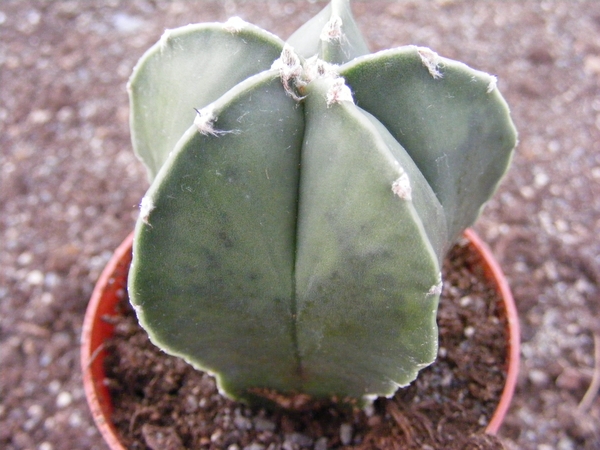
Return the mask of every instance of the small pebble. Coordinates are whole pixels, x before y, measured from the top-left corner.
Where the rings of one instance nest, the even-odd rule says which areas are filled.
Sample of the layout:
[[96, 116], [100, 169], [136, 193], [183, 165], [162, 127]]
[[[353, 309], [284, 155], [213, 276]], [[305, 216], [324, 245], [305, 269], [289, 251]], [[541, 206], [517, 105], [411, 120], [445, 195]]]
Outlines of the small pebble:
[[44, 420], [43, 427], [46, 431], [54, 430], [56, 426], [56, 420], [54, 416], [50, 416], [52, 417], [49, 417]]
[[459, 302], [462, 307], [465, 307], [471, 304], [472, 302], [472, 298], [469, 296], [465, 296], [461, 298]]
[[72, 396], [69, 392], [65, 391], [64, 391], [60, 393], [59, 393], [56, 400], [56, 405], [58, 408], [62, 408], [67, 406], [71, 404], [72, 402]]
[[340, 439], [343, 445], [349, 445], [352, 441], [353, 429], [352, 425], [348, 424], [342, 424], [340, 427]]
[[314, 450], [327, 450], [327, 447], [328, 441], [326, 437], [320, 437], [316, 442], [314, 448]]
[[43, 407], [37, 404], [35, 404], [30, 406], [27, 410], [29, 417], [34, 418], [40, 418], [43, 414]]
[[50, 121], [52, 117], [51, 111], [44, 109], [38, 109], [30, 112], [28, 119], [34, 124], [44, 124]]
[[576, 449], [576, 445], [569, 437], [563, 436], [559, 441], [557, 446], [557, 450], [574, 450]]
[[375, 408], [373, 404], [374, 403], [368, 403], [363, 409], [363, 411], [367, 417], [372, 417], [375, 413]]
[[76, 411], [69, 416], [69, 418], [68, 422], [71, 427], [76, 428], [80, 427], [82, 425], [83, 421], [81, 414], [77, 411]]
[[545, 173], [544, 172], [540, 172], [535, 175], [534, 179], [534, 183], [536, 187], [543, 187], [547, 185], [550, 180], [549, 176]]
[[294, 446], [305, 447], [311, 447], [314, 442], [312, 438], [303, 434], [299, 433], [293, 433], [289, 434], [286, 434], [285, 438], [284, 447], [285, 448], [287, 442], [289, 448], [293, 448]]
[[54, 297], [51, 293], [47, 292], [43, 292], [40, 298], [41, 303], [45, 305], [49, 305], [50, 304], [54, 301]]
[[30, 252], [23, 252], [18, 256], [17, 261], [18, 264], [23, 266], [27, 265], [31, 263], [33, 259], [33, 254]]
[[61, 383], [57, 380], [53, 380], [48, 383], [48, 392], [51, 394], [56, 394], [59, 392], [61, 385]]
[[537, 369], [534, 369], [529, 372], [528, 377], [532, 384], [536, 385], [537, 386], [542, 386], [547, 384], [549, 380], [549, 375], [542, 371]]
[[260, 444], [254, 443], [250, 445], [243, 448], [245, 449], [242, 450], [265, 450], [265, 446]]
[[41, 271], [37, 270], [32, 270], [34, 271], [29, 272], [26, 279], [27, 283], [31, 285], [40, 285], [43, 283], [44, 279], [44, 275]]
[[267, 419], [260, 417], [258, 417], [254, 419], [254, 427], [258, 432], [262, 432], [267, 431], [271, 432], [275, 431], [276, 427], [275, 423]]
[[240, 430], [250, 430], [252, 427], [252, 422], [249, 418], [242, 416], [236, 416], [233, 421], [236, 428]]
[[185, 406], [186, 412], [191, 413], [193, 413], [198, 410], [199, 404], [198, 398], [196, 396], [192, 395], [188, 395], [186, 398], [186, 402]]
[[113, 24], [117, 31], [126, 34], [134, 33], [144, 26], [144, 22], [141, 18], [124, 13], [118, 13], [113, 16]]
[[450, 373], [445, 374], [442, 379], [440, 383], [442, 387], [447, 387], [451, 385], [453, 381], [453, 376], [452, 372], [448, 372]]
[[23, 427], [22, 425], [23, 430], [28, 431], [26, 432], [31, 432], [35, 427], [39, 421], [37, 419], [33, 419], [33, 418], [24, 422]]
[[213, 444], [214, 443], [218, 442], [221, 438], [223, 433], [222, 434], [222, 430], [218, 429], [210, 436], [210, 440]]

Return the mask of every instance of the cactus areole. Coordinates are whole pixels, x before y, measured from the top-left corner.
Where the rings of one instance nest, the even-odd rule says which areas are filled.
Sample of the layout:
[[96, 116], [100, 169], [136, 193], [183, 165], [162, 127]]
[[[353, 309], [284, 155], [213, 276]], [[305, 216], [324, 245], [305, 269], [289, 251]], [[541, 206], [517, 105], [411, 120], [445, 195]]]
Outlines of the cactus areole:
[[506, 170], [516, 143], [516, 132], [494, 77], [441, 57], [427, 48], [407, 46], [370, 54], [352, 17], [348, 1], [335, 0], [285, 41], [236, 17], [222, 24], [198, 24], [170, 30], [141, 58], [129, 82], [133, 147], [148, 169], [151, 185], [141, 203], [128, 289], [140, 322], [156, 345], [215, 376], [222, 394], [251, 402], [266, 397], [287, 405], [295, 398], [332, 398], [362, 401], [389, 395], [414, 380], [419, 370], [434, 362], [437, 352], [436, 310], [442, 287], [440, 263], [454, 239], [475, 220]]

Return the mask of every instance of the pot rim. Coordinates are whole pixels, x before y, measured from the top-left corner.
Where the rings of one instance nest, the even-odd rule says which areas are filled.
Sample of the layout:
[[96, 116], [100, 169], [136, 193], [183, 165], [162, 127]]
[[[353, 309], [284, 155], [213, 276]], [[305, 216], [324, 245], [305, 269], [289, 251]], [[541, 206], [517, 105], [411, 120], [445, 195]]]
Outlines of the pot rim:
[[481, 255], [485, 273], [489, 280], [493, 281], [502, 299], [506, 314], [508, 343], [507, 366], [507, 374], [504, 388], [497, 406], [485, 430], [489, 434], [496, 435], [503, 421], [510, 406], [516, 387], [520, 362], [520, 330], [518, 312], [507, 280], [501, 268], [490, 249], [474, 230], [469, 228], [465, 230], [463, 235], [477, 251]]
[[[106, 297], [121, 298], [125, 293], [134, 233], [132, 231], [115, 251], [95, 285], [83, 322], [81, 341], [81, 364], [85, 394], [96, 425], [109, 447], [114, 450], [126, 450], [112, 422], [109, 418], [112, 412], [112, 405], [103, 367], [103, 362], [106, 355], [103, 345], [104, 337], [113, 333], [114, 325], [102, 318], [119, 313], [115, 309], [117, 301], [107, 304], [102, 300]], [[472, 229], [466, 229], [463, 235], [470, 245], [480, 254], [486, 277], [493, 281], [503, 300], [507, 321], [508, 344], [507, 361], [507, 377], [499, 402], [485, 430], [489, 434], [496, 435], [510, 406], [516, 386], [519, 367], [520, 351], [520, 333], [517, 309], [508, 283], [498, 263], [488, 247]]]
[[110, 418], [112, 411], [112, 404], [108, 387], [105, 383], [105, 373], [103, 364], [106, 354], [103, 344], [105, 337], [113, 334], [114, 326], [108, 320], [103, 320], [104, 316], [116, 315], [115, 307], [117, 302], [102, 302], [106, 298], [117, 298], [125, 293], [126, 285], [126, 274], [129, 269], [134, 234], [132, 231], [115, 251], [102, 272], [95, 286], [85, 314], [82, 330], [81, 343], [81, 364], [85, 394], [94, 420], [100, 432], [111, 450], [126, 450]]

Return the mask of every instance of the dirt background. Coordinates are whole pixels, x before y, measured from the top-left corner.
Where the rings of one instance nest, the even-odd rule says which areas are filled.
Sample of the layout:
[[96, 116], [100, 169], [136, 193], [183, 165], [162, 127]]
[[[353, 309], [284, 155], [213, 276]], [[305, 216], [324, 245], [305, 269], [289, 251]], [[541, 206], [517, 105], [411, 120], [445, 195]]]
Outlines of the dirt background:
[[[128, 102], [124, 85], [138, 57], [161, 36], [163, 29], [200, 21], [223, 21], [235, 14], [285, 38], [325, 4], [320, 2], [232, 1], [19, 1], [2, 0], [0, 10], [0, 447], [8, 449], [105, 449], [84, 400], [79, 367], [78, 344], [84, 310], [95, 281], [111, 253], [133, 227], [139, 201], [147, 186], [144, 169], [131, 153], [128, 128]], [[509, 102], [521, 138], [511, 171], [475, 227], [493, 248], [511, 283], [521, 316], [523, 361], [517, 394], [501, 434], [508, 449], [600, 449], [600, 400], [591, 393], [582, 402], [600, 362], [594, 355], [594, 338], [600, 336], [599, 304], [600, 272], [600, 140], [600, 1], [408, 1], [354, 2], [356, 17], [373, 50], [410, 43], [430, 47], [442, 54], [498, 76], [500, 88]]]

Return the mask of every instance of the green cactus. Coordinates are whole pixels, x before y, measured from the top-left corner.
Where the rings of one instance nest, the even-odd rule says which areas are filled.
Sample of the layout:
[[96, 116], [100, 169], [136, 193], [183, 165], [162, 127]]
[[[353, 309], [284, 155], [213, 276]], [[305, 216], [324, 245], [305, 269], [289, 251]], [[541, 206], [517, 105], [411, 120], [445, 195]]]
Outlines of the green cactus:
[[132, 135], [135, 151], [147, 166], [151, 185], [140, 206], [128, 291], [140, 321], [155, 344], [216, 376], [221, 393], [250, 402], [265, 397], [287, 404], [300, 393], [315, 398], [367, 399], [390, 395], [413, 380], [419, 370], [433, 362], [437, 352], [436, 308], [441, 290], [441, 261], [455, 238], [474, 221], [507, 168], [517, 137], [507, 107], [495, 84], [495, 78], [434, 54], [431, 50], [410, 46], [369, 54], [345, 0], [335, 0], [285, 42], [237, 18], [222, 24], [193, 25], [170, 31], [139, 60], [130, 81]]

